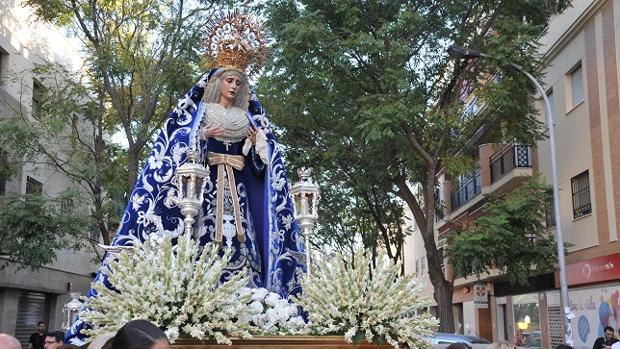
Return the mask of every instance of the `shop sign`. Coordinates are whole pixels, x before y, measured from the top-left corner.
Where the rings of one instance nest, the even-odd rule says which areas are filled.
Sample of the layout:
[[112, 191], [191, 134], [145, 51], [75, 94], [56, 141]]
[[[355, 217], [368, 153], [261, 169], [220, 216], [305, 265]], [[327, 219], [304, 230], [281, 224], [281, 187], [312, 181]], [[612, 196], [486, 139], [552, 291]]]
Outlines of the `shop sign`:
[[566, 272], [568, 285], [579, 285], [620, 279], [620, 254], [613, 254], [615, 255], [604, 256], [567, 265]]
[[473, 289], [474, 291], [474, 302], [475, 308], [480, 309], [488, 309], [488, 292], [487, 288], [485, 284], [475, 284]]

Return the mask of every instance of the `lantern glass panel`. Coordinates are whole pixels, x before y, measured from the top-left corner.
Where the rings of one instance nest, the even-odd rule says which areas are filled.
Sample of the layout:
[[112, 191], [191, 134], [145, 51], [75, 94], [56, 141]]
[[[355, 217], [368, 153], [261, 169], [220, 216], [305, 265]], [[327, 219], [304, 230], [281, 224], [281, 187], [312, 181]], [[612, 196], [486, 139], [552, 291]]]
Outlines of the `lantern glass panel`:
[[188, 186], [189, 178], [185, 176], [182, 176], [181, 181], [181, 187], [182, 198], [188, 198]]
[[315, 215], [314, 195], [312, 194], [308, 194], [308, 214], [312, 216]]
[[200, 199], [204, 178], [200, 177], [196, 177], [195, 181], [194, 194], [194, 198], [196, 199]]
[[296, 212], [298, 215], [303, 214], [301, 204], [301, 195], [294, 195], [294, 205], [295, 203]]

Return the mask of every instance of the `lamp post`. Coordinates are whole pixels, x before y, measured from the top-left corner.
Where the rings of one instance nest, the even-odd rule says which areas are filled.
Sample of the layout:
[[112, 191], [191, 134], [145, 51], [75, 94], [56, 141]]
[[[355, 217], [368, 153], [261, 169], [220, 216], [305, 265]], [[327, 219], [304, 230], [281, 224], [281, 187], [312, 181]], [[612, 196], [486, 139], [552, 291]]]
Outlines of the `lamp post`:
[[195, 221], [194, 217], [198, 215], [203, 201], [204, 191], [208, 174], [207, 170], [199, 161], [199, 152], [192, 147], [187, 150], [187, 161], [177, 169], [176, 179], [177, 183], [177, 196], [174, 200], [180, 208], [181, 213], [184, 217], [184, 233], [192, 234], [192, 226]]
[[300, 178], [291, 188], [291, 194], [295, 203], [295, 217], [301, 227], [305, 242], [304, 241], [305, 248], [307, 273], [311, 275], [311, 260], [310, 237], [314, 226], [318, 218], [318, 213], [317, 209], [320, 191], [319, 186], [310, 179], [311, 169], [306, 168], [302, 168], [297, 171]]
[[[563, 322], [565, 333], [565, 342], [572, 346], [573, 344], [573, 336], [570, 321], [573, 316], [570, 309], [566, 272], [564, 243], [559, 204], [559, 188], [557, 162], [555, 140], [555, 123], [550, 102], [546, 93], [539, 81], [532, 75], [517, 64], [510, 62], [508, 64], [518, 70], [531, 80], [541, 94], [544, 101], [549, 130], [549, 134], [551, 161], [553, 196], [556, 230], [556, 239], [559, 269], [559, 273], [561, 293], [561, 302], [564, 313]], [[447, 50], [450, 55], [458, 58], [473, 59], [480, 57], [487, 58], [493, 58], [493, 57], [478, 51], [452, 45]]]

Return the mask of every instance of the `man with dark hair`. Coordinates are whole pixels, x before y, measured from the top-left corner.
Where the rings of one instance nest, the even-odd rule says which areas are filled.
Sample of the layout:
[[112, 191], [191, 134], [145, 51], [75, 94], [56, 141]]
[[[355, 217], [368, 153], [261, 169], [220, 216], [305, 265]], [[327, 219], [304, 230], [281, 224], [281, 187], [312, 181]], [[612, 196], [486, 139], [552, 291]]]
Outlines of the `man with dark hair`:
[[60, 347], [64, 344], [64, 339], [65, 335], [64, 332], [60, 331], [53, 331], [55, 332], [48, 333], [45, 339], [44, 345], [44, 349], [57, 349]]
[[47, 334], [46, 329], [46, 325], [43, 321], [39, 321], [37, 324], [37, 332], [31, 334], [29, 341], [29, 349], [44, 349], [44, 345], [45, 337]]
[[611, 345], [619, 341], [614, 336], [614, 332], [615, 332], [613, 328], [607, 325], [604, 329], [604, 336], [596, 339], [593, 346], [593, 349], [609, 349], [613, 346]]

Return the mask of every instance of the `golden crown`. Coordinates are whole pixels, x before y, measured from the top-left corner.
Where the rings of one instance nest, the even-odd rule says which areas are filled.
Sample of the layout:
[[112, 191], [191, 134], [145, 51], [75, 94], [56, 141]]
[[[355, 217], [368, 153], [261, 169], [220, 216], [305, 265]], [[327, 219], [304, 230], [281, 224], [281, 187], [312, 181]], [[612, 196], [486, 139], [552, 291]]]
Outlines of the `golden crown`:
[[245, 72], [250, 75], [257, 72], [261, 67], [264, 61], [266, 47], [262, 24], [254, 17], [242, 14], [236, 10], [231, 13], [223, 13], [217, 18], [210, 20], [207, 24], [207, 28], [208, 34], [206, 42], [207, 53], [209, 57], [210, 67], [213, 68], [221, 67], [238, 69]]

